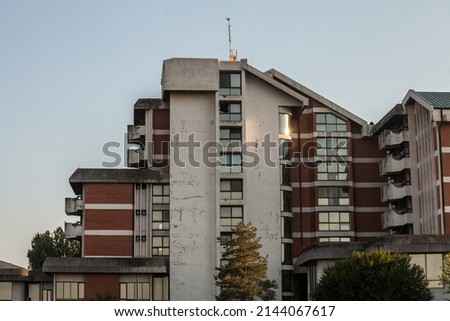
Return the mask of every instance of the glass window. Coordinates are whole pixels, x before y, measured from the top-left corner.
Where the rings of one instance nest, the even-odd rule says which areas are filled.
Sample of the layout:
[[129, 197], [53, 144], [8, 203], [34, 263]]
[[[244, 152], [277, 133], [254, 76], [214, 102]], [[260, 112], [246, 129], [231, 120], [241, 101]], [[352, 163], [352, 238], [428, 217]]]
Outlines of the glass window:
[[56, 282], [56, 299], [59, 300], [83, 300], [85, 297], [85, 287], [84, 283], [80, 282]]
[[152, 218], [153, 220], [152, 225], [152, 229], [155, 230], [169, 230], [169, 226], [170, 214], [169, 210], [154, 210], [152, 213]]
[[282, 185], [289, 186], [291, 182], [290, 177], [290, 168], [285, 164], [280, 164], [280, 184]]
[[223, 173], [241, 173], [242, 171], [242, 155], [239, 153], [221, 153], [220, 162], [221, 163], [220, 168], [220, 172]]
[[243, 199], [243, 191], [242, 180], [227, 180], [223, 179], [220, 183], [220, 195], [221, 199]]
[[317, 156], [348, 156], [348, 147], [347, 138], [342, 138], [331, 137], [327, 138], [317, 138]]
[[150, 283], [148, 282], [130, 282], [126, 283], [120, 283], [120, 300], [150, 300]]
[[327, 206], [348, 206], [350, 202], [349, 201], [349, 187], [319, 187], [318, 190], [319, 197], [318, 198], [318, 205]]
[[349, 212], [319, 212], [319, 231], [350, 231], [350, 221]]
[[291, 212], [291, 192], [289, 191], [281, 191], [280, 206], [281, 211], [290, 212]]
[[282, 243], [282, 264], [286, 264], [289, 265], [293, 263], [292, 256], [292, 244], [288, 243]]
[[346, 121], [343, 120], [330, 113], [326, 113], [328, 114], [316, 114], [316, 131], [331, 132], [343, 132], [347, 131], [347, 128]]
[[220, 128], [220, 142], [223, 148], [224, 147], [238, 147], [241, 145], [242, 141], [242, 132], [241, 128]]
[[290, 136], [290, 125], [291, 115], [286, 113], [279, 113], [279, 134], [282, 135]]
[[279, 139], [279, 158], [282, 159], [289, 159], [291, 155], [291, 141], [289, 140], [283, 139]]
[[346, 163], [342, 162], [321, 162], [323, 163], [319, 163], [317, 172], [318, 180], [324, 180], [337, 181], [348, 180], [348, 166]]
[[320, 237], [319, 240], [319, 242], [350, 242], [350, 237]]
[[282, 237], [285, 238], [292, 238], [292, 218], [290, 217], [282, 217], [282, 227], [281, 225], [282, 231]]
[[232, 72], [221, 72], [220, 75], [220, 85], [219, 94], [222, 96], [234, 96], [241, 95], [241, 75], [240, 73]]
[[241, 222], [242, 222], [243, 218], [243, 210], [242, 206], [221, 206], [220, 211], [220, 225], [223, 226], [235, 226]]
[[153, 300], [156, 301], [161, 301], [161, 300], [165, 301], [169, 300], [169, 294], [168, 296], [169, 290], [169, 280], [168, 276], [156, 277], [155, 275], [153, 278]]
[[219, 120], [222, 122], [231, 122], [235, 121], [236, 122], [241, 121], [241, 103], [239, 102], [220, 102], [219, 105], [220, 109], [219, 110]]
[[152, 239], [152, 252], [153, 256], [169, 256], [169, 248], [170, 244], [169, 240], [169, 236], [154, 236]]
[[162, 185], [153, 185], [152, 193], [152, 200], [153, 204], [169, 204], [170, 196], [170, 190], [169, 185], [165, 184], [165, 185], [160, 184]]

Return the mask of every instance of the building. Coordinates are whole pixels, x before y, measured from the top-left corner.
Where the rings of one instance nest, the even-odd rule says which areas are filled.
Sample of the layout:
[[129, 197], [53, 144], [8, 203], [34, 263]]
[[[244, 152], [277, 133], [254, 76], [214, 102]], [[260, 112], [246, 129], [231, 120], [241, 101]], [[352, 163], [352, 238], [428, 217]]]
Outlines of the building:
[[69, 180], [76, 197], [66, 199], [66, 213], [77, 217], [78, 223], [66, 223], [66, 235], [82, 241], [82, 258], [49, 258], [44, 265], [44, 271], [53, 274], [55, 300], [92, 299], [106, 295], [123, 300], [213, 300], [220, 290], [214, 283], [215, 268], [221, 263], [221, 240], [232, 238], [233, 227], [241, 221], [253, 223], [261, 239], [262, 255], [268, 255], [268, 276], [279, 284], [277, 298], [285, 300], [304, 299], [320, 274], [317, 257], [327, 261], [337, 257], [308, 256], [312, 249], [323, 248], [337, 243], [346, 248], [353, 248], [357, 244], [369, 244], [392, 233], [444, 234], [443, 226], [418, 233], [413, 225], [392, 223], [389, 215], [398, 199], [386, 195], [393, 178], [388, 178], [389, 172], [379, 172], [379, 163], [386, 163], [386, 149], [391, 145], [379, 145], [386, 126], [394, 126], [395, 118], [384, 119], [374, 126], [274, 69], [262, 72], [249, 65], [246, 60], [233, 62], [204, 59], [174, 58], [163, 62], [161, 99], [139, 99], [134, 106], [134, 123], [128, 126], [127, 144], [134, 144], [127, 153], [128, 168], [77, 169]]

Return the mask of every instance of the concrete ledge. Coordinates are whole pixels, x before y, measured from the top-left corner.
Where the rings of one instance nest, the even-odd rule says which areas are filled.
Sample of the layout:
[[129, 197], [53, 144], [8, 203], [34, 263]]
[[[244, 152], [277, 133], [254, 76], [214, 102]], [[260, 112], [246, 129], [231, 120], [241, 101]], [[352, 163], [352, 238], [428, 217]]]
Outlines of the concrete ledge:
[[296, 267], [306, 265], [310, 262], [318, 260], [347, 258], [351, 256], [352, 252], [357, 251], [369, 252], [375, 250], [379, 250], [388, 252], [413, 254], [420, 253], [450, 253], [450, 235], [389, 235], [387, 236], [382, 236], [375, 240], [370, 242], [331, 243], [318, 243], [304, 249], [299, 255], [295, 265]]
[[43, 266], [43, 272], [50, 273], [168, 273], [169, 269], [169, 263], [168, 258], [82, 258], [78, 257], [66, 258], [49, 257], [45, 262]]

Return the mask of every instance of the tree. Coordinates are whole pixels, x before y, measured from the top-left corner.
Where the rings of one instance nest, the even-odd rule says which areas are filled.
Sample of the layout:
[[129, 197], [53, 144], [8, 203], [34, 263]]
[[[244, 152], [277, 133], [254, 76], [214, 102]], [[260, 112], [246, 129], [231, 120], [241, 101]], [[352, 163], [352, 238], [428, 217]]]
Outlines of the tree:
[[419, 266], [415, 264], [411, 264], [411, 258], [406, 254], [373, 251], [369, 253], [359, 252], [354, 252], [350, 258], [337, 261], [334, 265], [326, 267], [315, 290], [310, 295], [312, 300], [329, 301], [395, 301], [399, 300], [406, 301], [421, 301], [432, 300], [433, 296], [427, 286], [428, 284], [423, 269]]
[[447, 253], [444, 259], [441, 269], [442, 274], [439, 277], [441, 286], [442, 285], [443, 285], [447, 293], [450, 293], [450, 253]]
[[256, 228], [249, 223], [245, 224], [241, 222], [236, 227], [234, 237], [226, 241], [222, 240], [221, 241], [225, 248], [222, 258], [226, 263], [215, 269], [219, 272], [215, 277], [216, 285], [221, 288], [221, 293], [215, 299], [222, 301], [246, 301], [258, 298], [262, 300], [273, 300], [277, 297], [274, 290], [278, 287], [276, 281], [267, 279], [267, 262], [268, 256], [260, 256], [259, 249], [261, 248], [260, 239], [256, 237]]
[[52, 234], [48, 230], [43, 233], [38, 233], [32, 238], [31, 245], [31, 249], [28, 250], [27, 255], [29, 262], [29, 267], [32, 269], [42, 269], [42, 266], [47, 257], [71, 257], [79, 255], [80, 251], [80, 242], [76, 240], [69, 240], [65, 238], [65, 234], [62, 228], [58, 227]]

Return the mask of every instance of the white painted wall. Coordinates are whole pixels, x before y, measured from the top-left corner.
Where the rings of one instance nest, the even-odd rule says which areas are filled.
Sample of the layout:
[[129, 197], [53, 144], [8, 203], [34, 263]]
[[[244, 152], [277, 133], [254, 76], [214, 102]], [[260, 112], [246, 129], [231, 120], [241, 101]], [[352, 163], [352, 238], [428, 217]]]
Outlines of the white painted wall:
[[[197, 148], [193, 156], [200, 164], [200, 168], [187, 164], [188, 152], [186, 148], [180, 149], [180, 160], [186, 161], [186, 168], [179, 167], [174, 162], [174, 149], [171, 147], [170, 158], [170, 184], [171, 188], [170, 211], [170, 300], [214, 300], [215, 290], [214, 276], [216, 264], [216, 201], [216, 168], [206, 168], [202, 163], [202, 148]], [[201, 142], [201, 145], [214, 138], [216, 133], [215, 118], [215, 92], [172, 92], [170, 96], [170, 131], [171, 139], [180, 132], [180, 141], [187, 141], [189, 134], [195, 132], [195, 140]]]

